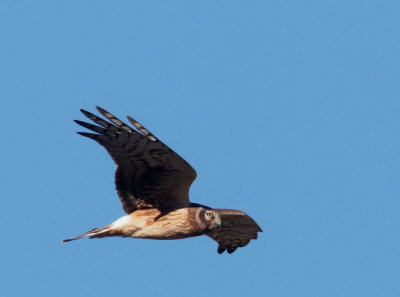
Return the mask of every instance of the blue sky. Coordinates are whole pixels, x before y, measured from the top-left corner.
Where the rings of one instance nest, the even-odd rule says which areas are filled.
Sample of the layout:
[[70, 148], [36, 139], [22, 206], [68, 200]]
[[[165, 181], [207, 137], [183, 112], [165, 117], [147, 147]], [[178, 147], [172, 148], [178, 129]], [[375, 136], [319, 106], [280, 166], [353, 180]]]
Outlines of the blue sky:
[[[399, 183], [400, 149], [399, 92], [400, 58], [398, 1], [334, 1], [77, 1], [1, 1], [0, 6], [0, 87], [2, 114], [1, 166], [2, 196], [0, 200], [2, 232], [0, 282], [1, 296], [204, 296], [272, 296], [277, 297], [400, 296]], [[264, 230], [258, 240], [230, 255], [217, 255], [217, 244], [205, 237], [168, 242], [117, 238], [78, 241], [63, 245], [60, 240], [109, 223], [123, 215], [113, 184], [114, 164], [101, 146], [74, 133], [83, 130], [71, 120], [84, 118], [78, 110], [83, 108], [93, 112], [96, 104], [122, 118], [130, 114], [186, 159], [199, 173], [191, 189], [191, 200], [214, 207], [238, 208], [249, 213]]]

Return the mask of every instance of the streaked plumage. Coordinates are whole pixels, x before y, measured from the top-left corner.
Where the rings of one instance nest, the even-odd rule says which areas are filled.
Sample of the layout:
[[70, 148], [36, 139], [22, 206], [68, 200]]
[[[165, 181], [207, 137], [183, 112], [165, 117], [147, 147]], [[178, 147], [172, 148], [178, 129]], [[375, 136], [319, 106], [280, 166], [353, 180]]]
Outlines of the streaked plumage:
[[106, 226], [94, 229], [84, 234], [64, 241], [69, 241], [85, 237], [96, 238], [115, 236], [154, 239], [180, 239], [202, 235], [207, 235], [219, 243], [218, 253], [226, 251], [231, 254], [239, 247], [247, 245], [251, 239], [257, 239], [257, 232], [261, 232], [260, 227], [248, 216], [243, 211], [226, 209], [213, 209], [189, 201], [189, 187], [196, 177], [196, 171], [183, 159], [131, 117], [127, 117], [134, 129], [103, 109], [97, 106], [97, 109], [108, 121], [84, 110], [80, 111], [98, 125], [75, 120], [76, 123], [96, 133], [78, 132], [79, 134], [92, 139], [96, 141], [106, 149], [116, 164], [115, 181], [117, 192], [124, 210], [127, 215]]

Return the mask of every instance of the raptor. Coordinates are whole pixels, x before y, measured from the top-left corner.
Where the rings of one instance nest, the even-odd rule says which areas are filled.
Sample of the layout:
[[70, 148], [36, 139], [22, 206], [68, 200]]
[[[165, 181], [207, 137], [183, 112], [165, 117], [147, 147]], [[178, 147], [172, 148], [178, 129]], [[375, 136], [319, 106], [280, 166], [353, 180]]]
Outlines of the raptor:
[[215, 209], [189, 201], [189, 189], [196, 176], [196, 172], [187, 162], [131, 117], [126, 117], [133, 127], [129, 126], [102, 108], [96, 107], [105, 119], [81, 109], [82, 113], [97, 125], [77, 120], [74, 122], [96, 133], [77, 132], [81, 135], [93, 139], [106, 149], [116, 164], [115, 181], [116, 189], [124, 211], [126, 215], [112, 223], [103, 227], [93, 229], [83, 234], [63, 241], [66, 242], [86, 237], [97, 238], [114, 236], [165, 240], [172, 239], [181, 239], [195, 236], [206, 235], [218, 242], [218, 253], [228, 252], [233, 253], [237, 248], [246, 246], [252, 239], [257, 239], [257, 233], [262, 231], [255, 221], [242, 211], [230, 209]]

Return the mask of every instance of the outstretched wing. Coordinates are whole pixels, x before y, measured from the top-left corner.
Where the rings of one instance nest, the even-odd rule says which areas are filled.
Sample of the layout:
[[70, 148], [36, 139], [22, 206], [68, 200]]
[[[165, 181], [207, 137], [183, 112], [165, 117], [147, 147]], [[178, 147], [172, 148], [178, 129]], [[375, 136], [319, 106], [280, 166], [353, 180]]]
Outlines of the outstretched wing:
[[115, 176], [116, 188], [124, 210], [128, 214], [137, 209], [156, 208], [164, 211], [189, 205], [189, 187], [196, 177], [196, 171], [182, 158], [159, 140], [140, 124], [129, 116], [127, 118], [136, 129], [130, 127], [102, 108], [95, 107], [108, 121], [84, 110], [80, 111], [99, 126], [76, 120], [76, 123], [97, 133], [77, 132], [81, 135], [95, 140], [105, 148], [117, 165]]
[[254, 220], [250, 218], [247, 214], [239, 210], [225, 209], [214, 209], [218, 211], [221, 217], [221, 228], [215, 230], [211, 232], [206, 234], [208, 236], [215, 240], [219, 245], [217, 250], [219, 254], [223, 253], [226, 249], [229, 254], [234, 252], [238, 247], [244, 247], [249, 243], [251, 239], [257, 239], [257, 232], [262, 232], [261, 228], [257, 224]]

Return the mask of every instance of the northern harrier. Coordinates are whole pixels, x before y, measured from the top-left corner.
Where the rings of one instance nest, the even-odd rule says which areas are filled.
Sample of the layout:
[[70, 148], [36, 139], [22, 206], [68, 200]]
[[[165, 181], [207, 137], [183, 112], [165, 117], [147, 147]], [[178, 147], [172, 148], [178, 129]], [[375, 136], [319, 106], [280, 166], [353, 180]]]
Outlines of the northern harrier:
[[123, 209], [127, 215], [106, 226], [94, 229], [77, 237], [63, 240], [65, 242], [85, 237], [96, 238], [115, 236], [154, 239], [181, 239], [195, 236], [206, 235], [218, 242], [218, 253], [228, 252], [232, 253], [239, 247], [246, 246], [250, 240], [257, 238], [257, 232], [262, 232], [261, 228], [245, 213], [239, 210], [225, 209], [214, 209], [198, 204], [189, 202], [189, 189], [196, 176], [196, 172], [189, 164], [135, 120], [128, 116], [127, 118], [134, 128], [130, 127], [102, 108], [96, 108], [108, 121], [84, 110], [80, 111], [99, 126], [76, 120], [76, 123], [97, 133], [77, 132], [79, 134], [92, 139], [96, 141], [106, 149], [116, 164], [115, 181], [116, 187]]

